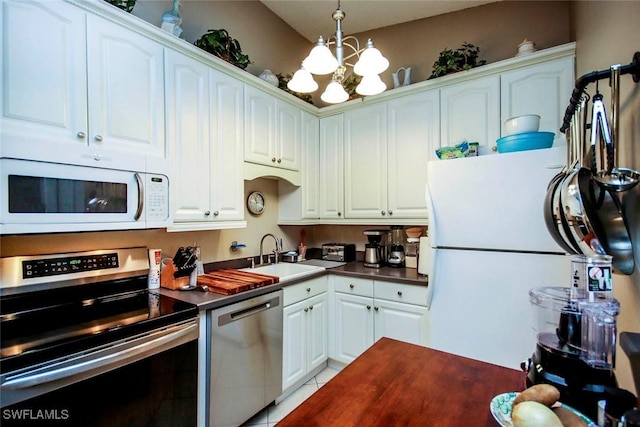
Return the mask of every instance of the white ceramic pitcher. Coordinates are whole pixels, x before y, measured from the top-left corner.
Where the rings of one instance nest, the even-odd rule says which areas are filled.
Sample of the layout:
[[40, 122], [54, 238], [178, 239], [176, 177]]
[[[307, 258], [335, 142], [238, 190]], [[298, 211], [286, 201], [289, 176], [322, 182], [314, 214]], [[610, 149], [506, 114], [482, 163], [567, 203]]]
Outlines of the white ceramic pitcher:
[[[393, 76], [394, 88], [396, 88], [402, 86], [407, 86], [411, 84], [410, 80], [411, 68], [412, 67], [401, 67], [392, 74]], [[403, 82], [404, 83], [400, 84], [400, 72], [404, 70], [404, 75]]]

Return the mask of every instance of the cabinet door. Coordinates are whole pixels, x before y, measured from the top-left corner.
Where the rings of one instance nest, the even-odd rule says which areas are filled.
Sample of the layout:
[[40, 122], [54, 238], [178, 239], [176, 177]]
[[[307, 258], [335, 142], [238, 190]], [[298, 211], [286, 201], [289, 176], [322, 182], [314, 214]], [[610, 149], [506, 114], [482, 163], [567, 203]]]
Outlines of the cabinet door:
[[574, 59], [570, 57], [547, 62], [507, 72], [501, 74], [501, 123], [514, 116], [529, 114], [540, 114], [540, 131], [556, 132], [556, 142], [565, 141], [564, 135], [559, 132], [562, 122], [569, 95], [573, 89], [574, 75]]
[[429, 342], [429, 325], [428, 316], [429, 312], [426, 307], [400, 303], [385, 300], [375, 299], [375, 340], [386, 337], [418, 345], [427, 346]]
[[301, 112], [298, 108], [283, 101], [276, 99], [276, 115], [277, 119], [276, 130], [276, 166], [287, 169], [295, 170], [299, 170], [300, 164], [301, 124]]
[[301, 123], [302, 127], [301, 156], [301, 176], [302, 206], [301, 210], [303, 219], [316, 219], [320, 217], [319, 202], [320, 176], [320, 158], [319, 129], [319, 119], [311, 114], [303, 111]]
[[308, 310], [308, 300], [304, 300], [283, 308], [283, 381], [282, 388], [285, 390], [303, 377], [307, 372], [307, 356], [306, 351], [307, 333], [306, 322]]
[[236, 79], [223, 73], [210, 69], [209, 73], [210, 91], [210, 135], [212, 153], [211, 160], [211, 219], [215, 221], [238, 220], [244, 220], [244, 183], [243, 172], [244, 150], [244, 85]]
[[386, 103], [381, 103], [349, 111], [344, 113], [345, 157], [345, 218], [373, 218], [377, 219], [386, 218], [387, 210], [387, 124]]
[[487, 154], [490, 149], [495, 146], [496, 141], [500, 136], [500, 83], [499, 76], [490, 76], [455, 84], [441, 89], [441, 146], [453, 146], [465, 140], [469, 142], [479, 142], [483, 154]]
[[274, 166], [276, 165], [276, 131], [275, 98], [249, 85], [245, 85], [244, 95], [245, 99], [244, 103], [245, 113], [245, 161]]
[[373, 316], [373, 298], [337, 293], [336, 291], [334, 300], [335, 308], [335, 312], [334, 337], [332, 338], [335, 348], [335, 353], [334, 358], [338, 361], [344, 363], [350, 363], [374, 343]]
[[0, 71], [1, 151], [1, 156], [36, 160], [69, 161], [74, 151], [85, 152], [87, 143], [83, 136], [87, 131], [86, 53], [85, 14], [81, 10], [62, 1], [32, 2], [3, 0], [0, 12], [2, 20], [1, 32], [2, 52], [0, 56]]
[[167, 49], [166, 54], [166, 87], [167, 133], [173, 166], [171, 186], [174, 217], [174, 222], [191, 221], [209, 221], [210, 196], [209, 88], [208, 69], [205, 65], [186, 56]]
[[327, 294], [323, 293], [307, 300], [309, 310], [308, 313], [307, 335], [308, 339], [307, 358], [308, 363], [307, 372], [309, 372], [327, 361], [328, 357], [328, 303]]
[[388, 215], [393, 218], [405, 218], [426, 219], [428, 215], [425, 194], [427, 179], [426, 163], [430, 160], [436, 159], [434, 151], [439, 145], [439, 94], [437, 90], [433, 90], [396, 99], [388, 102], [388, 139], [387, 144], [388, 160]]
[[146, 157], [166, 158], [165, 136], [163, 46], [159, 43], [94, 15], [87, 15], [87, 21], [89, 128], [87, 138], [92, 149], [106, 161], [113, 151], [125, 153], [127, 157], [136, 160], [131, 155]]
[[319, 164], [320, 168], [319, 174], [320, 178], [319, 194], [320, 214], [320, 219], [341, 219], [343, 216], [343, 205], [344, 201], [343, 194], [344, 174], [343, 163], [343, 114], [327, 117], [320, 120], [320, 146], [319, 150], [320, 160]]

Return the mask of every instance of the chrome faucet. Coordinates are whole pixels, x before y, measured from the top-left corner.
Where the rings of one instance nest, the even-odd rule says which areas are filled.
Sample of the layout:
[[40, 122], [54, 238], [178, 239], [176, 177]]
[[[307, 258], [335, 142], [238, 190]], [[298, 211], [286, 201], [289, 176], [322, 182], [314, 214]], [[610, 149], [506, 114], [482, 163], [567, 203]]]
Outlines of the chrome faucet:
[[263, 245], [265, 238], [270, 237], [274, 239], [275, 243], [275, 247], [273, 251], [272, 252], [274, 253], [275, 257], [275, 262], [277, 265], [278, 261], [279, 254], [283, 252], [282, 247], [282, 239], [279, 239], [274, 235], [270, 233], [266, 233], [262, 238], [260, 242], [260, 246], [259, 261], [261, 265], [263, 262]]

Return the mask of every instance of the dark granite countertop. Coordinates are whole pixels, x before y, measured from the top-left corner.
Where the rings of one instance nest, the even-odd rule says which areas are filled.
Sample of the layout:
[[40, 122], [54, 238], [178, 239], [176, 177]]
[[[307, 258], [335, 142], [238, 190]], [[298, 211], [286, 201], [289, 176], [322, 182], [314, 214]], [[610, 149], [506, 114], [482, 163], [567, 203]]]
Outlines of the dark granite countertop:
[[321, 272], [298, 279], [263, 287], [233, 295], [224, 295], [211, 292], [205, 292], [197, 290], [181, 291], [160, 288], [160, 293], [177, 299], [197, 305], [200, 311], [211, 310], [278, 290], [284, 287], [328, 274], [333, 274], [343, 276], [356, 277], [373, 280], [378, 280], [422, 286], [428, 286], [428, 277], [417, 273], [417, 269], [384, 267], [378, 269], [365, 267], [361, 261], [354, 261], [338, 267], [328, 268]]

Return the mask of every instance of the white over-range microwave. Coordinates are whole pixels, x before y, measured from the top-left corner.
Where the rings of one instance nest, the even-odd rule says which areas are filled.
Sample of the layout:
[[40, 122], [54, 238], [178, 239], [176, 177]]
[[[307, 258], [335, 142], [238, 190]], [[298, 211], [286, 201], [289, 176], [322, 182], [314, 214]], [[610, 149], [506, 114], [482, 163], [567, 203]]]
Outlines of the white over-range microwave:
[[17, 159], [1, 158], [0, 163], [0, 234], [17, 234], [161, 228], [169, 226], [171, 221], [168, 177], [161, 174], [127, 171]]

